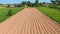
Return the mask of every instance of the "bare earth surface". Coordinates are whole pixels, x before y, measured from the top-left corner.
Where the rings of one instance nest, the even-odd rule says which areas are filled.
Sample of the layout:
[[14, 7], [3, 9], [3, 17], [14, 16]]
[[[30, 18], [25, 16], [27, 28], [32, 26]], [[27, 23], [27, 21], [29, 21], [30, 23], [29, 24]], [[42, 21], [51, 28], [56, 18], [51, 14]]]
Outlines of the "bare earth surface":
[[10, 18], [5, 21], [1, 23], [0, 24], [0, 34], [60, 34], [60, 28], [59, 24], [56, 23], [58, 22], [56, 22], [48, 17], [48, 16], [45, 15], [35, 8], [26, 8], [24, 9], [20, 12]]

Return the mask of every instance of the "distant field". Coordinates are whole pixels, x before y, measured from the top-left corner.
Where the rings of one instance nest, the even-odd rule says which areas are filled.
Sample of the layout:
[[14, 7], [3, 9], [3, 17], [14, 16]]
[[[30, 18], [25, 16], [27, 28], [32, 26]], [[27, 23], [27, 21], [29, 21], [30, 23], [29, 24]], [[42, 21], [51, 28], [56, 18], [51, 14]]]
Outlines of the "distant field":
[[8, 18], [10, 16], [7, 16], [9, 9], [13, 10], [12, 11], [12, 14], [15, 14], [24, 8], [20, 7], [21, 8], [17, 7], [16, 7], [14, 8], [0, 8], [0, 22], [1, 22]]
[[55, 20], [60, 24], [60, 11], [58, 10], [53, 9], [46, 7], [38, 7], [39, 10], [50, 17]]

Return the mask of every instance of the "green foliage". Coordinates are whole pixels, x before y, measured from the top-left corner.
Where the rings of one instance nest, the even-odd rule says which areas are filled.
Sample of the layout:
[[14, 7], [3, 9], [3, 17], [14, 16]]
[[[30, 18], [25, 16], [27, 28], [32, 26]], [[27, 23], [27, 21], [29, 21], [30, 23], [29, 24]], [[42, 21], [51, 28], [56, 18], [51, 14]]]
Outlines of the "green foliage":
[[47, 6], [50, 8], [56, 9], [60, 10], [60, 5], [55, 4], [51, 4]]
[[43, 4], [41, 3], [39, 3], [39, 6], [43, 6]]
[[56, 10], [57, 9], [53, 9], [46, 7], [38, 7], [39, 10], [47, 15], [58, 22], [59, 24], [60, 22], [60, 11]]
[[10, 6], [10, 4], [7, 4], [7, 8], [11, 7]]
[[22, 7], [19, 3], [16, 7]]
[[11, 8], [8, 12], [8, 16], [12, 16], [12, 11]]
[[27, 1], [23, 2], [22, 3], [21, 2], [22, 6], [28, 6], [26, 7], [30, 6], [28, 7], [34, 7], [35, 5], [35, 3], [31, 3], [30, 1], [25, 2]]
[[30, 1], [27, 1], [26, 5], [29, 6], [31, 5]]
[[31, 7], [34, 7], [36, 5], [33, 3], [31, 3]]
[[55, 4], [55, 1], [51, 0], [52, 3]]
[[47, 5], [46, 2], [43, 2], [42, 5], [44, 7]]
[[26, 4], [26, 1], [21, 3], [23, 7], [24, 6], [26, 5]]
[[49, 6], [48, 4], [48, 7], [53, 8], [55, 8], [55, 5], [50, 4]]
[[60, 4], [60, 0], [52, 0], [50, 1], [54, 4]]
[[39, 6], [39, 4], [38, 0], [35, 1], [35, 6]]
[[[12, 13], [13, 16], [15, 14], [24, 8], [22, 7], [15, 7], [13, 8], [0, 8], [0, 23], [10, 17], [9, 14], [10, 13], [11, 14]], [[10, 12], [11, 10], [12, 12]]]

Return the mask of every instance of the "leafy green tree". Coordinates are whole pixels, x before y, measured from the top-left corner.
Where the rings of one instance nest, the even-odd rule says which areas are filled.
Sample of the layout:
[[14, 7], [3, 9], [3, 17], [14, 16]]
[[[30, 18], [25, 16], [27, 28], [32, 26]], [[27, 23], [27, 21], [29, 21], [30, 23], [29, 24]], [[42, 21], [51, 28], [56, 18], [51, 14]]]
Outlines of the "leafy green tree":
[[24, 6], [26, 5], [26, 4], [26, 1], [21, 3], [23, 7]]
[[34, 7], [35, 5], [35, 3], [31, 3], [31, 5], [29, 6]]
[[7, 8], [11, 7], [10, 6], [10, 4], [7, 4]]
[[37, 0], [35, 2], [35, 6], [39, 6], [39, 1]]
[[45, 7], [47, 5], [46, 2], [44, 2], [41, 4]]
[[27, 6], [30, 6], [31, 4], [31, 2], [29, 1], [27, 1]]
[[60, 0], [51, 0], [52, 3], [56, 4], [60, 4]]

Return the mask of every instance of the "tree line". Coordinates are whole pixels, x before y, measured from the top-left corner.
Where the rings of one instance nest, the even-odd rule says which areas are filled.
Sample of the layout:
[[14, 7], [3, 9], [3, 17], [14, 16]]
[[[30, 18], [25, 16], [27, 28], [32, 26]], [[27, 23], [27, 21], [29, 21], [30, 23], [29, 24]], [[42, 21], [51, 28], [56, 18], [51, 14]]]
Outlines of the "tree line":
[[[12, 7], [23, 7], [27, 6], [30, 7], [34, 7], [43, 6], [43, 7], [47, 6], [51, 8], [56, 8], [60, 9], [60, 8], [59, 8], [55, 6], [60, 5], [60, 1], [54, 0], [55, 1], [51, 0], [51, 3], [43, 2], [44, 3], [39, 3], [39, 0], [36, 0], [35, 3], [33, 3], [29, 1], [25, 2], [27, 1], [23, 1], [22, 3], [18, 4], [7, 4], [7, 8]], [[12, 14], [11, 8], [8, 12], [8, 15], [11, 16]], [[1, 3], [0, 5], [2, 5]]]
[[36, 0], [35, 3], [33, 3], [29, 1], [23, 1], [22, 3], [18, 4], [7, 4], [6, 8], [7, 7], [21, 7], [28, 6], [32, 7], [40, 5], [39, 4], [38, 0]]
[[[28, 6], [33, 7], [45, 5], [44, 6], [48, 3], [45, 2], [41, 3], [39, 3], [39, 0], [35, 0], [35, 3], [33, 3], [29, 1], [23, 1], [22, 3], [18, 4], [7, 4], [6, 8], [7, 7], [19, 7]], [[51, 4], [60, 4], [60, 1], [56, 0], [51, 0]], [[2, 5], [1, 3], [0, 5]]]

